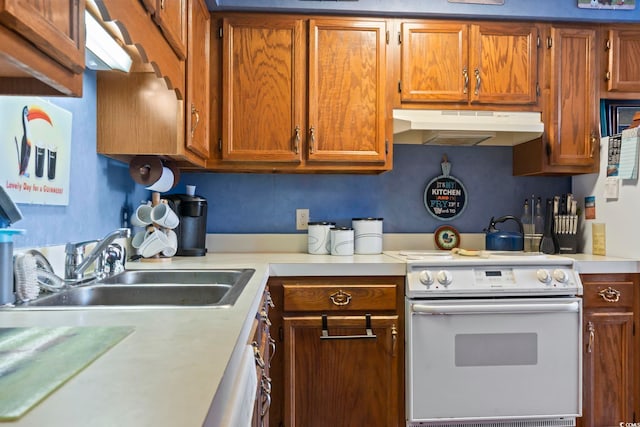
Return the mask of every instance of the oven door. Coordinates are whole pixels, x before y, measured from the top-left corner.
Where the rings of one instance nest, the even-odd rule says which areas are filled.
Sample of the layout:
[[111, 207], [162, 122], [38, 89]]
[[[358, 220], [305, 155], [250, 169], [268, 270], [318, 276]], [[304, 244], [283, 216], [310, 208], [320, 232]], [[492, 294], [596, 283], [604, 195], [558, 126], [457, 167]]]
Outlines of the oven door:
[[581, 340], [582, 305], [581, 298], [555, 298], [444, 300], [406, 300], [407, 314], [407, 422], [432, 422], [537, 418], [575, 417], [581, 415], [581, 379], [582, 375]]

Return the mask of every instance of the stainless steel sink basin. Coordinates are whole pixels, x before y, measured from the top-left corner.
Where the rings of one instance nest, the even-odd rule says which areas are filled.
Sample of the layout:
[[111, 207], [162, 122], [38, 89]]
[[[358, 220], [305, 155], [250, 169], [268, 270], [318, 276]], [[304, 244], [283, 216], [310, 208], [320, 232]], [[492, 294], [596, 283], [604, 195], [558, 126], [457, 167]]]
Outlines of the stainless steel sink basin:
[[70, 288], [60, 292], [42, 297], [24, 304], [23, 307], [79, 307], [112, 306], [145, 307], [159, 306], [170, 307], [227, 307], [233, 305], [254, 273], [254, 269], [240, 269], [236, 270], [129, 270], [111, 277], [85, 285]]

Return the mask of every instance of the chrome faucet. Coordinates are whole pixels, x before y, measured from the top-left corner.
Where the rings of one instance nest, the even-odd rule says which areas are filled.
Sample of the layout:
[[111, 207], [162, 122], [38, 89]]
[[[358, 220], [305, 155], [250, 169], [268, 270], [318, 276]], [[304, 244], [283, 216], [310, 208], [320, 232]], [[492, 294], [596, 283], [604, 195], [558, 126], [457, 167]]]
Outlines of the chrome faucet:
[[[84, 273], [91, 264], [102, 258], [115, 239], [122, 238], [129, 238], [131, 234], [130, 228], [120, 228], [110, 233], [101, 240], [93, 240], [75, 243], [67, 243], [65, 249], [66, 258], [65, 261], [65, 280], [80, 280], [84, 278]], [[97, 244], [90, 253], [85, 257], [85, 247], [93, 243]], [[101, 262], [97, 262], [96, 275], [100, 276], [103, 272]]]

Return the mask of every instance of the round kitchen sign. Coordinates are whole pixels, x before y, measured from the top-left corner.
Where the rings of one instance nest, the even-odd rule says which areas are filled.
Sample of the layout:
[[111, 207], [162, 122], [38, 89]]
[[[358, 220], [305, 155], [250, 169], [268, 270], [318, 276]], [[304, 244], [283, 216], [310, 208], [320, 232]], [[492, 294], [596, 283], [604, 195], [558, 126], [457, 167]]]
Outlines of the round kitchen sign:
[[437, 219], [445, 221], [458, 217], [465, 209], [467, 201], [467, 192], [461, 181], [449, 174], [451, 166], [445, 155], [441, 164], [443, 174], [432, 179], [426, 186], [424, 192], [424, 205], [428, 212]]

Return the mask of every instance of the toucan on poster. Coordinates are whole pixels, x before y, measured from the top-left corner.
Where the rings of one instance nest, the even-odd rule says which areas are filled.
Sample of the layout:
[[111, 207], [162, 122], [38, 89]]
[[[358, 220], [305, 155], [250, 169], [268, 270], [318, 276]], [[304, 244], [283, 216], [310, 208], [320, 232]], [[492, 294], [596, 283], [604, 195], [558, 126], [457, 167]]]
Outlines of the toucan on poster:
[[72, 121], [72, 113], [40, 98], [3, 96], [0, 100], [0, 183], [12, 199], [18, 203], [26, 203], [60, 205], [68, 205], [69, 199], [70, 164]]

